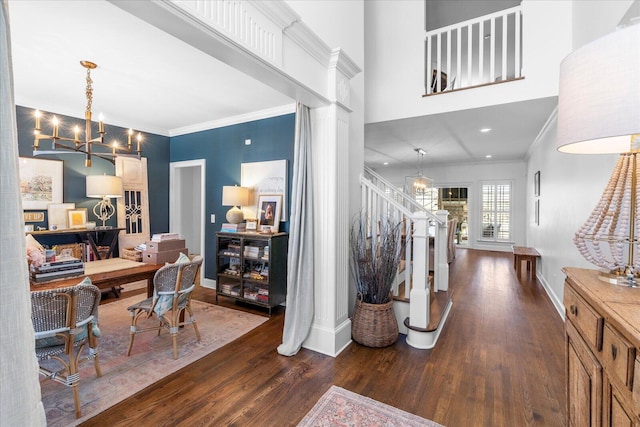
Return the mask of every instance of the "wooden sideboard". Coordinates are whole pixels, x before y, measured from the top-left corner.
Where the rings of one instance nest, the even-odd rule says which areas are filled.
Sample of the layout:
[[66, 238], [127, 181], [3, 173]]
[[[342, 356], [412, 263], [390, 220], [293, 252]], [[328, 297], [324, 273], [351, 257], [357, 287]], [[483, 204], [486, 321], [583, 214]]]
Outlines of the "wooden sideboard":
[[567, 402], [567, 426], [640, 426], [640, 289], [609, 284], [598, 279], [596, 270], [565, 268], [566, 279], [564, 293], [566, 344]]
[[97, 228], [89, 230], [90, 229], [69, 229], [53, 231], [38, 231], [28, 232], [25, 234], [30, 234], [36, 238], [43, 237], [48, 238], [52, 237], [73, 236], [78, 243], [87, 242], [89, 243], [97, 260], [101, 260], [102, 258], [98, 249], [98, 245], [103, 245], [108, 247], [108, 251], [103, 258], [107, 259], [118, 255], [116, 250], [118, 242], [118, 236], [120, 232], [126, 228], [111, 228], [105, 229]]

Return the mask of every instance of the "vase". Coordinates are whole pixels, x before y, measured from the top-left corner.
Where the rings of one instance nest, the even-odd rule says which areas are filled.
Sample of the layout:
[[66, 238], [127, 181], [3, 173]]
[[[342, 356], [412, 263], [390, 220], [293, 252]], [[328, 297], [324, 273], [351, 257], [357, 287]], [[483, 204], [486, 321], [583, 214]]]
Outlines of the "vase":
[[352, 323], [352, 339], [361, 344], [370, 347], [385, 347], [397, 342], [399, 331], [397, 322], [393, 308], [393, 300], [383, 304], [378, 304], [364, 303], [359, 298], [356, 302]]

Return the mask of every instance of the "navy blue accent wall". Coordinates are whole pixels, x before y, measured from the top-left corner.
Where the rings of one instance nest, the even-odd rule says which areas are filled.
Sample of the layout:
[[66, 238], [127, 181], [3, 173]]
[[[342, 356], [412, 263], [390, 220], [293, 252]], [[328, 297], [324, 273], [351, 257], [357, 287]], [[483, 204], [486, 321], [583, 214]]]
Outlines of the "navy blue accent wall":
[[[215, 278], [215, 232], [219, 231], [229, 207], [221, 204], [222, 186], [241, 184], [241, 163], [287, 159], [287, 190], [290, 209], [290, 202], [294, 147], [295, 113], [281, 116], [173, 137], [144, 133], [143, 156], [147, 158], [149, 187], [150, 228], [151, 234], [169, 231], [169, 163], [173, 162], [198, 159], [206, 159], [206, 213], [205, 224], [207, 258], [205, 262], [207, 278]], [[81, 155], [63, 155], [38, 157], [42, 159], [64, 160], [63, 175], [64, 182], [63, 201], [75, 203], [77, 207], [87, 207], [89, 220], [99, 222], [91, 210], [98, 200], [86, 198], [85, 181], [87, 175], [104, 174], [114, 175], [114, 167], [110, 162], [93, 157], [92, 168], [84, 166], [85, 157]], [[33, 157], [33, 141], [34, 109], [17, 106], [17, 117], [19, 152], [20, 157]], [[83, 130], [85, 120], [56, 114], [61, 122], [60, 131], [61, 135], [71, 134], [76, 123]], [[127, 129], [105, 124], [107, 140], [118, 139], [125, 142]], [[280, 224], [280, 231], [288, 231], [290, 225], [286, 222]], [[44, 119], [40, 122], [44, 132], [49, 133], [48, 125]], [[210, 214], [216, 214], [216, 224], [211, 224], [209, 220]], [[48, 141], [40, 141], [41, 149], [48, 149]], [[115, 216], [106, 225], [117, 226]], [[33, 225], [47, 227], [45, 209], [45, 222]], [[245, 139], [252, 139], [252, 145], [245, 145]], [[50, 113], [43, 112], [47, 117]]]
[[[223, 186], [241, 184], [241, 163], [287, 159], [288, 170], [287, 191], [290, 200], [294, 149], [295, 113], [281, 116], [173, 137], [170, 143], [170, 158], [172, 162], [201, 159], [206, 159], [206, 196], [205, 241], [207, 258], [205, 262], [205, 273], [208, 278], [215, 279], [215, 233], [220, 230], [222, 223], [226, 222], [225, 216], [230, 207], [221, 205]], [[280, 223], [280, 231], [288, 231], [289, 223]], [[217, 223], [211, 224], [209, 220], [210, 214], [215, 214]], [[252, 145], [245, 145], [245, 139], [252, 139]], [[287, 211], [287, 219], [291, 215]]]
[[[142, 153], [147, 159], [149, 186], [150, 229], [151, 233], [168, 231], [169, 221], [168, 215], [169, 185], [169, 137], [144, 133]], [[86, 176], [104, 174], [114, 175], [115, 171], [114, 165], [110, 162], [92, 156], [92, 168], [85, 167], [85, 156], [79, 154], [53, 155], [39, 156], [38, 159], [50, 159], [63, 160], [63, 202], [75, 203], [77, 207], [88, 209], [88, 220], [101, 224], [92, 211], [98, 199], [86, 197]], [[33, 145], [34, 109], [17, 106], [16, 108], [19, 151], [20, 157], [33, 157]], [[60, 128], [60, 136], [73, 135], [73, 128], [77, 125], [84, 131], [84, 119], [75, 118], [56, 114], [61, 123]], [[121, 145], [126, 142], [127, 129], [109, 125], [105, 122], [106, 141], [118, 140]], [[44, 117], [49, 117], [51, 113], [43, 112], [44, 118], [40, 121], [44, 133], [51, 133], [51, 125]], [[49, 150], [51, 142], [40, 140], [40, 150]], [[116, 214], [106, 223], [113, 226], [117, 225]], [[34, 226], [48, 227], [45, 209], [45, 223], [34, 223]], [[97, 135], [97, 123], [94, 128]]]

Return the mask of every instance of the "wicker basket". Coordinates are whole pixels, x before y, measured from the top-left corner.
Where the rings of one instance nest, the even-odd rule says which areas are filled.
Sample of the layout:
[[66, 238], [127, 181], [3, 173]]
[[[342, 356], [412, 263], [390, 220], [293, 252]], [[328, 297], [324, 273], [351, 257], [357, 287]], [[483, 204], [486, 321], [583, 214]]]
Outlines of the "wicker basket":
[[134, 248], [123, 248], [120, 252], [120, 258], [139, 262], [142, 262], [142, 251], [137, 250]]
[[370, 347], [385, 347], [397, 342], [399, 331], [397, 321], [393, 309], [393, 299], [384, 304], [376, 304], [364, 303], [359, 298], [356, 302], [355, 309], [352, 321], [352, 336], [353, 340], [363, 345]]

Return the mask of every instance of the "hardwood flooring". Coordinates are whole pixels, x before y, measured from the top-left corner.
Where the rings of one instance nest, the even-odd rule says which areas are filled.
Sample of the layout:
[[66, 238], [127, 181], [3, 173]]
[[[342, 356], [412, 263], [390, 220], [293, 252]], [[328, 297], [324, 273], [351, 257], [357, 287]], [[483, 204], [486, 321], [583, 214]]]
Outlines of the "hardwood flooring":
[[[448, 426], [561, 426], [565, 424], [564, 351], [563, 323], [540, 284], [528, 278], [516, 278], [511, 253], [458, 250], [456, 260], [451, 264], [450, 285], [455, 291], [451, 314], [434, 350], [419, 350], [408, 347], [403, 334], [395, 345], [381, 349], [372, 349], [353, 343], [336, 358], [303, 349], [294, 357], [279, 356], [276, 350], [281, 341], [284, 312], [281, 308], [264, 324], [246, 335], [86, 422], [84, 426], [126, 425], [251, 426], [295, 426], [331, 385], [336, 385]], [[215, 303], [215, 293], [202, 288], [197, 295], [198, 299]], [[229, 300], [220, 297], [220, 304], [251, 310], [235, 305]]]

